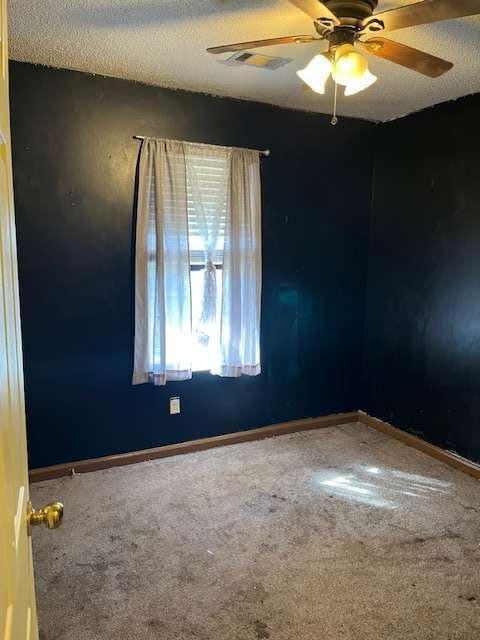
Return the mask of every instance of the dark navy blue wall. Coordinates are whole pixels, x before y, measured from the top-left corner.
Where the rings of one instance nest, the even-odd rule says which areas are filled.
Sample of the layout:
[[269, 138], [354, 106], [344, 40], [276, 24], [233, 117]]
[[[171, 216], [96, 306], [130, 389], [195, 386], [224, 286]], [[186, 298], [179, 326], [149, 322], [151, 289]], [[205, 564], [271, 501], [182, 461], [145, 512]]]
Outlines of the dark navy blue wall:
[[[345, 118], [332, 128], [328, 117], [281, 109], [269, 106], [156, 88], [109, 78], [11, 63], [12, 132], [29, 448], [32, 467], [122, 452], [255, 427], [286, 420], [359, 408], [361, 346], [371, 169], [369, 137], [374, 125]], [[134, 183], [139, 143], [131, 138], [137, 133], [221, 144], [272, 149], [272, 155], [262, 160], [263, 222], [262, 374], [257, 378], [221, 379], [202, 372], [189, 381], [158, 388], [131, 385], [133, 331], [132, 294], [133, 257], [132, 246]], [[168, 397], [180, 394], [183, 412], [178, 416], [168, 416]]]
[[480, 153], [480, 94], [436, 107], [380, 127], [376, 133], [375, 171], [371, 228], [366, 323], [364, 409], [403, 428], [414, 429], [428, 440], [475, 460], [480, 460]]

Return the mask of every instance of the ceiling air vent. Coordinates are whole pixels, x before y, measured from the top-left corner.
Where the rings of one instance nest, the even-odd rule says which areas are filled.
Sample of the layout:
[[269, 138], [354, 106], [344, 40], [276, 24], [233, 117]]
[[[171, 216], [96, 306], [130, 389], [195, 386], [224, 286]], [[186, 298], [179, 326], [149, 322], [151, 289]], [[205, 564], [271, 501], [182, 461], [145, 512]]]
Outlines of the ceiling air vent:
[[236, 53], [227, 59], [218, 61], [228, 66], [233, 66], [246, 65], [264, 69], [275, 70], [280, 67], [291, 62], [291, 59], [278, 57], [268, 56], [263, 54], [253, 53], [243, 51]]

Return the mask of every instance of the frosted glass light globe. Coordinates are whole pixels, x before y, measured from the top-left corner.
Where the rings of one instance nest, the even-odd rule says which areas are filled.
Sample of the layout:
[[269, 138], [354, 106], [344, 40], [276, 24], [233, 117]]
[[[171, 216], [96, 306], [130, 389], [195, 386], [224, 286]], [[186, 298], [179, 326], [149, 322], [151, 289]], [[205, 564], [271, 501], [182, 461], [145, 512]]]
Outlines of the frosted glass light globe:
[[367, 70], [367, 61], [352, 45], [346, 44], [339, 47], [335, 53], [335, 59], [332, 70], [332, 74], [333, 78], [337, 84], [346, 85], [362, 77]]
[[323, 54], [318, 54], [313, 58], [305, 68], [296, 72], [299, 77], [315, 92], [321, 94], [325, 94], [325, 84], [331, 72], [332, 64]]

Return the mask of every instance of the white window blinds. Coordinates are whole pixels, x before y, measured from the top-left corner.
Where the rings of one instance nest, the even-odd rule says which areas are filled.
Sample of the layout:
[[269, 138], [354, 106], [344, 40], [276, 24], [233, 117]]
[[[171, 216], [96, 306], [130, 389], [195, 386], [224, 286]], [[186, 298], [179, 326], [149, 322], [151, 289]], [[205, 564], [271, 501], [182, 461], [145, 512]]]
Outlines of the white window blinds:
[[229, 155], [226, 150], [203, 152], [197, 149], [186, 148], [187, 204], [190, 260], [192, 265], [205, 265], [209, 260], [216, 265], [221, 265], [223, 261], [223, 255], [230, 176], [230, 162]]

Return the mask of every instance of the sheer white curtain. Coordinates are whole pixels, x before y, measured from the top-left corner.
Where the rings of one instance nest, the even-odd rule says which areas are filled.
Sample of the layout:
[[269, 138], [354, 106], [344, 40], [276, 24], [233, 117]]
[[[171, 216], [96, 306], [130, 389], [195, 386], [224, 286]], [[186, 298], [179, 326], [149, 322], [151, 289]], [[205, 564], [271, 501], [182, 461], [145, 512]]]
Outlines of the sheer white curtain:
[[217, 362], [213, 372], [223, 376], [234, 377], [242, 375], [257, 375], [261, 372], [260, 357], [261, 269], [261, 198], [259, 156], [257, 152], [233, 149], [231, 155], [230, 190], [230, 201], [228, 210], [224, 244], [223, 281], [219, 361]]
[[136, 239], [135, 320], [135, 341], [133, 385], [151, 381], [157, 385], [163, 385], [169, 380], [183, 380], [191, 378], [191, 314], [186, 172], [183, 145], [178, 142], [147, 139], [142, 144], [139, 168], [139, 174]]
[[[183, 380], [191, 377], [193, 348], [195, 339], [208, 344], [209, 366], [212, 373], [223, 376], [256, 375], [260, 373], [261, 223], [260, 173], [258, 152], [163, 140], [148, 139], [143, 142], [140, 156], [136, 246], [135, 345], [133, 384], [148, 382], [161, 385], [170, 380]], [[203, 265], [203, 286], [200, 311], [192, 326], [192, 300], [190, 282], [190, 268]], [[217, 267], [222, 269], [221, 288], [217, 287]]]

